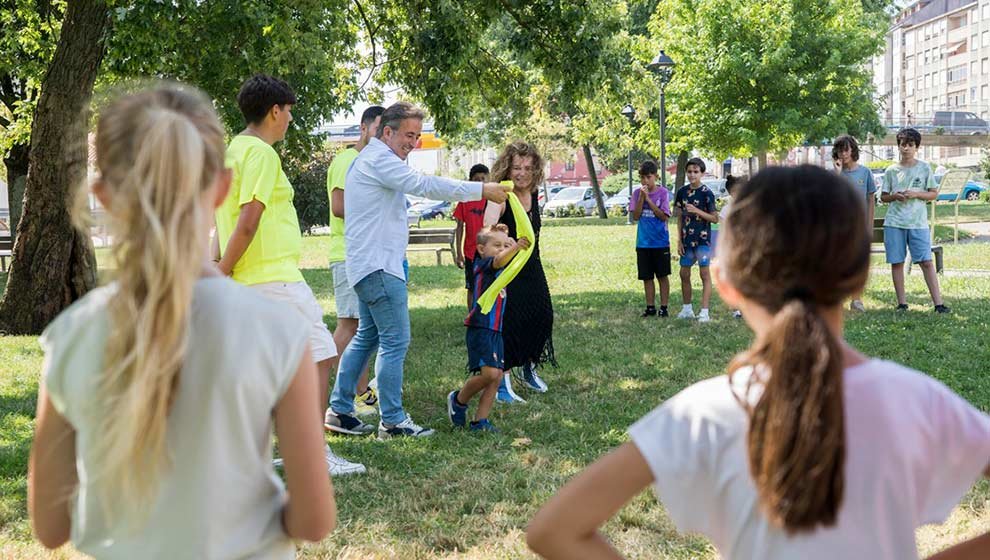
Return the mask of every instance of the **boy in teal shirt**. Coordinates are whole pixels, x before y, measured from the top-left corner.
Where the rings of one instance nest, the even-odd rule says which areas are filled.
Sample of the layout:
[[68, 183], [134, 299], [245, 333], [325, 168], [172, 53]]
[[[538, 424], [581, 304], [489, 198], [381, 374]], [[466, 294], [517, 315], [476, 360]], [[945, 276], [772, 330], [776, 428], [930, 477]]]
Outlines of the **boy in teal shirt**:
[[890, 166], [885, 173], [880, 201], [890, 204], [884, 222], [884, 242], [887, 261], [892, 266], [892, 275], [899, 311], [907, 310], [904, 280], [904, 263], [909, 248], [913, 262], [921, 268], [937, 313], [947, 313], [951, 311], [944, 304], [931, 254], [931, 240], [927, 215], [927, 202], [937, 198], [937, 187], [929, 164], [915, 158], [921, 143], [921, 134], [913, 128], [906, 128], [899, 131], [896, 136], [900, 159], [899, 163]]

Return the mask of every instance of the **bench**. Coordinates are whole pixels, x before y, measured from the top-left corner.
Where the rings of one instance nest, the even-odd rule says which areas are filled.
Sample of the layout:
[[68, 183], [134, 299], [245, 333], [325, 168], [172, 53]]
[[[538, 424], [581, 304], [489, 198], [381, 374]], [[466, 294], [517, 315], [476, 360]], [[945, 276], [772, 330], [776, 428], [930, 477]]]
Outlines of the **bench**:
[[[885, 254], [884, 239], [884, 218], [875, 218], [873, 225], [873, 233], [871, 249], [871, 253], [876, 254]], [[934, 257], [937, 273], [943, 272], [943, 250], [942, 246], [933, 244], [931, 250]], [[909, 271], [911, 265], [909, 262]]]
[[[455, 231], [453, 228], [435, 228], [431, 229], [410, 229], [408, 243], [409, 244], [408, 251], [435, 251], [438, 266], [442, 264], [441, 256], [444, 251], [449, 252], [453, 258], [454, 253]], [[419, 245], [429, 245], [426, 247], [416, 247]]]
[[0, 272], [7, 272], [7, 267], [6, 260], [12, 256], [13, 240], [9, 234], [6, 235], [0, 234]]

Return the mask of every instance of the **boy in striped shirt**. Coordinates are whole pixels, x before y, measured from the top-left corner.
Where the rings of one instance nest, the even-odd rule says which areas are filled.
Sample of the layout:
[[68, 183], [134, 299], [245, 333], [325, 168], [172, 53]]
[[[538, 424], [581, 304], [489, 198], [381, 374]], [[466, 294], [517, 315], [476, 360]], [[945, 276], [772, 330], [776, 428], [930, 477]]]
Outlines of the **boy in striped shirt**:
[[487, 418], [503, 376], [504, 358], [502, 331], [502, 321], [505, 302], [505, 292], [500, 293], [488, 315], [482, 313], [478, 300], [517, 253], [529, 247], [530, 241], [524, 237], [515, 242], [508, 235], [508, 228], [503, 224], [497, 224], [481, 229], [477, 236], [477, 255], [473, 263], [471, 289], [471, 310], [464, 322], [467, 327], [466, 340], [468, 352], [468, 368], [473, 374], [460, 389], [447, 394], [448, 413], [452, 423], [458, 427], [465, 427], [466, 423], [468, 403], [476, 394], [481, 393], [474, 419], [470, 424], [471, 431], [498, 432]]

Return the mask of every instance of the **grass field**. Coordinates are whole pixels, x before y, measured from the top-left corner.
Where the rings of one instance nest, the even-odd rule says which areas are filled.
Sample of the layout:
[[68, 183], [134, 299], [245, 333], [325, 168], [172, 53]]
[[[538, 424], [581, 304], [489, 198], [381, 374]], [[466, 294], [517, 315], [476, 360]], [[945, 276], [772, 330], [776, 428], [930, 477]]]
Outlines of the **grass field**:
[[[302, 558], [448, 558], [490, 560], [529, 557], [521, 533], [532, 514], [566, 480], [596, 458], [626, 440], [625, 428], [653, 407], [691, 383], [720, 373], [732, 355], [747, 346], [751, 333], [716, 301], [713, 306], [713, 322], [705, 325], [668, 319], [641, 320], [642, 288], [635, 278], [634, 229], [616, 220], [547, 221], [542, 248], [555, 308], [555, 344], [561, 368], [544, 372], [551, 391], [515, 408], [497, 404], [492, 420], [504, 433], [492, 438], [451, 431], [445, 415], [444, 395], [463, 380], [463, 274], [449, 263], [437, 268], [430, 253], [417, 253], [412, 258], [410, 299], [413, 341], [407, 361], [404, 402], [414, 419], [439, 431], [428, 440], [380, 442], [372, 439], [330, 439], [336, 452], [368, 465], [369, 475], [335, 480], [341, 527], [323, 543], [303, 547]], [[918, 269], [908, 278], [910, 312], [896, 316], [889, 276], [875, 273], [864, 297], [869, 313], [849, 316], [846, 335], [852, 344], [870, 354], [910, 365], [943, 381], [981, 409], [990, 412], [990, 379], [986, 379], [986, 364], [990, 363], [990, 277], [965, 270], [987, 269], [988, 243], [946, 248], [946, 267], [961, 272], [941, 278], [951, 316], [934, 315]], [[0, 345], [0, 558], [48, 558], [40, 547], [32, 543], [25, 508], [25, 477], [41, 354], [34, 337], [6, 337]], [[652, 493], [643, 493], [606, 526], [607, 534], [629, 558], [716, 558], [716, 553], [704, 538], [677, 534]], [[990, 487], [981, 481], [944, 525], [922, 528], [917, 536], [922, 553], [932, 552], [990, 527]], [[325, 268], [326, 237], [305, 238], [304, 272], [327, 313], [328, 324], [334, 323], [330, 273]], [[674, 279], [672, 305], [680, 304], [679, 282]], [[73, 552], [63, 550], [51, 557], [73, 557]]]

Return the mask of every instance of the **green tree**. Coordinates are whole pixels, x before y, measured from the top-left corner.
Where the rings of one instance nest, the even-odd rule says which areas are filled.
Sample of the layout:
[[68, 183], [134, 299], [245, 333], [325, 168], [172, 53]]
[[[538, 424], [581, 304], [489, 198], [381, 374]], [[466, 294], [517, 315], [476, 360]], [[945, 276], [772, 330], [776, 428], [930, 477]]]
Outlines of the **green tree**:
[[697, 149], [712, 156], [758, 154], [762, 168], [768, 152], [782, 152], [807, 140], [819, 140], [847, 132], [861, 136], [881, 129], [867, 61], [881, 49], [888, 16], [876, 7], [884, 3], [855, 0], [817, 0], [810, 2], [791, 0], [672, 0], [660, 3], [650, 25], [652, 36], [641, 44], [643, 61], [662, 45], [678, 66], [669, 88], [669, 128], [674, 149]]

